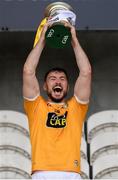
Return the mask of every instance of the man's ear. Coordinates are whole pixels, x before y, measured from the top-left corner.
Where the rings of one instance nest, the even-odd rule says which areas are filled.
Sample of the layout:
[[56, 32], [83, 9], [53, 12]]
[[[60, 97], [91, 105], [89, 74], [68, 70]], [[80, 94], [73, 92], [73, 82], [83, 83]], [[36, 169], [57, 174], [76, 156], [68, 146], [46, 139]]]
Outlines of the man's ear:
[[44, 82], [43, 87], [44, 91], [47, 91], [47, 87], [46, 82]]

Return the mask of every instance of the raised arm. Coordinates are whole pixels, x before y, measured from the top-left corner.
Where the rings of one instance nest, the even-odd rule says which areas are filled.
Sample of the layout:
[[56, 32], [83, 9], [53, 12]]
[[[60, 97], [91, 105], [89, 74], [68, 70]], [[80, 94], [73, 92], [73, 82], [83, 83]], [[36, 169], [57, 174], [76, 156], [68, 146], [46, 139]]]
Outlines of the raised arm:
[[40, 90], [38, 81], [36, 77], [36, 69], [39, 62], [40, 57], [43, 49], [45, 45], [45, 33], [47, 30], [48, 25], [46, 24], [43, 28], [40, 38], [40, 39], [37, 44], [32, 50], [28, 56], [24, 65], [23, 72], [23, 96], [26, 98], [32, 99], [36, 97], [38, 95], [40, 95]]
[[70, 28], [71, 33], [72, 37], [72, 45], [74, 52], [78, 68], [79, 68], [80, 72], [75, 84], [74, 90], [74, 94], [78, 99], [80, 101], [83, 103], [87, 103], [89, 100], [91, 89], [91, 66], [87, 56], [81, 46], [78, 39], [77, 38], [75, 27], [70, 25], [69, 23], [65, 23], [65, 26]]
[[89, 100], [91, 89], [91, 66], [89, 62], [88, 58], [81, 46], [78, 40], [76, 35], [76, 31], [74, 27], [72, 26], [71, 26], [72, 42], [72, 46], [74, 51], [77, 64], [78, 68], [79, 68], [80, 72], [75, 84], [74, 90], [74, 94], [78, 99], [79, 100], [83, 102], [87, 103]]

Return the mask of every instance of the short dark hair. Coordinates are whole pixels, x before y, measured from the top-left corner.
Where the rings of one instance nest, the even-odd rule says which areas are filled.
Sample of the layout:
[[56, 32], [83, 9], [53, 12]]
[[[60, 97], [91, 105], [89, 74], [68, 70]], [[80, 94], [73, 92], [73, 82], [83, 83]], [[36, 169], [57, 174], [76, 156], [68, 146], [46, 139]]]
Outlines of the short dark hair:
[[44, 77], [44, 81], [46, 81], [47, 77], [50, 72], [56, 72], [54, 71], [62, 72], [66, 75], [67, 81], [68, 79], [68, 75], [65, 69], [58, 67], [54, 67], [56, 68], [49, 69], [46, 73]]

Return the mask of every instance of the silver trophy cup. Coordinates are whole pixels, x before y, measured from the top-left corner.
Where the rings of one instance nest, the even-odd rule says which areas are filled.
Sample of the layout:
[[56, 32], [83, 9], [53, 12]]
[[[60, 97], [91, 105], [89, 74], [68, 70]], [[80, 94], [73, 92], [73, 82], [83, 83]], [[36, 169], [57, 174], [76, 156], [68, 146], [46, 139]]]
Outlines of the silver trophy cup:
[[66, 21], [70, 23], [71, 25], [75, 25], [75, 22], [76, 16], [73, 11], [73, 8], [68, 4], [64, 2], [55, 2], [50, 4], [45, 8], [45, 12], [44, 14], [46, 18], [47, 16], [48, 21], [51, 22], [52, 25], [48, 29], [45, 36], [46, 40], [46, 44], [50, 47], [55, 48], [61, 48], [68, 47], [70, 44], [71, 40], [71, 36], [70, 29], [64, 26], [64, 21]]

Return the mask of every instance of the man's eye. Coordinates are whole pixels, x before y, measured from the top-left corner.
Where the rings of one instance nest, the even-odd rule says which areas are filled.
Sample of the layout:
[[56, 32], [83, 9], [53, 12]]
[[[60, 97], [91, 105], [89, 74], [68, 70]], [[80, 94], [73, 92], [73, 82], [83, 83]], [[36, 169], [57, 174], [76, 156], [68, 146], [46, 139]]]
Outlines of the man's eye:
[[65, 78], [61, 78], [61, 80], [65, 80]]
[[55, 80], [55, 78], [50, 78], [50, 80]]

